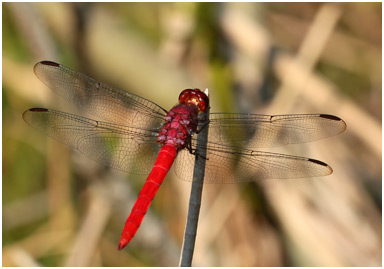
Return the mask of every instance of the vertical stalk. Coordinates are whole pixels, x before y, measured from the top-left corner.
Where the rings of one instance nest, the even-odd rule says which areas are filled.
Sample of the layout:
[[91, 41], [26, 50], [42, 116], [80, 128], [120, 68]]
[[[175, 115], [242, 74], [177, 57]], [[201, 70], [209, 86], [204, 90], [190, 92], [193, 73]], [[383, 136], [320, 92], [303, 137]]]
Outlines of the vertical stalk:
[[201, 201], [204, 177], [205, 172], [206, 152], [206, 147], [207, 143], [208, 133], [209, 107], [201, 116], [202, 119], [199, 123], [199, 127], [202, 128], [197, 138], [197, 147], [196, 152], [192, 186], [191, 190], [188, 213], [186, 226], [185, 230], [180, 263], [180, 266], [191, 266], [195, 244]]

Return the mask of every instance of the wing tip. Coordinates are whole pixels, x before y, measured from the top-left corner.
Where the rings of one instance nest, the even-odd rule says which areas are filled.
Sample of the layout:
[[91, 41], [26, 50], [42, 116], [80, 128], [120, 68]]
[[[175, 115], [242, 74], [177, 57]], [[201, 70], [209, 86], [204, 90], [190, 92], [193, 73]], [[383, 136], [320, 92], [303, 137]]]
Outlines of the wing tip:
[[57, 63], [52, 61], [48, 61], [44, 60], [45, 61], [41, 61], [36, 64], [37, 65], [47, 65], [51, 66], [58, 67], [61, 65]]
[[321, 161], [315, 159], [309, 158], [308, 157], [308, 161], [309, 161], [316, 164], [324, 167], [328, 169], [326, 170], [328, 170], [326, 174], [323, 175], [329, 175], [333, 173], [333, 169], [327, 164]]
[[45, 61], [41, 61], [37, 63], [36, 63], [33, 69], [35, 74], [39, 77], [38, 74], [38, 70], [40, 66], [45, 66], [60, 67], [60, 64], [50, 61], [43, 60]]
[[49, 111], [49, 110], [45, 108], [41, 108], [35, 107], [37, 108], [31, 108], [23, 112], [22, 117], [24, 121], [28, 123], [28, 119], [30, 116], [31, 115], [30, 112], [35, 112], [44, 113]]
[[339, 133], [336, 134], [338, 134], [344, 132], [346, 130], [347, 126], [346, 122], [340, 118], [336, 116], [328, 114], [320, 114], [319, 117], [326, 119], [340, 122], [343, 126], [343, 128], [341, 128]]

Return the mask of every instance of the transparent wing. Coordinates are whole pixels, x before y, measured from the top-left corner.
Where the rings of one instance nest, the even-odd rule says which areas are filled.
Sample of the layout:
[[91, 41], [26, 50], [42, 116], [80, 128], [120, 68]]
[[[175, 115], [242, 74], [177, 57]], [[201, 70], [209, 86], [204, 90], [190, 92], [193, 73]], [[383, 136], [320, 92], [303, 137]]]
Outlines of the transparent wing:
[[146, 99], [97, 81], [85, 75], [53, 62], [44, 61], [36, 64], [34, 68], [34, 72], [39, 79], [54, 92], [65, 99], [77, 105], [86, 111], [103, 119], [108, 121], [133, 127], [142, 127], [146, 124], [153, 126], [159, 127], [164, 120], [166, 110]]
[[150, 130], [146, 130], [138, 128], [128, 127], [112, 123], [101, 122], [62, 112], [43, 108], [33, 108], [23, 112], [23, 119], [30, 125], [51, 138], [68, 145], [76, 149], [90, 158], [98, 162], [120, 170], [136, 174], [148, 174], [151, 170], [161, 146], [156, 143], [157, 137], [157, 133]]
[[[257, 180], [270, 179], [285, 179], [292, 178], [315, 177], [328, 175], [332, 173], [332, 169], [326, 164], [318, 160], [307, 158], [281, 154], [256, 151], [238, 148], [231, 148], [211, 143], [208, 143], [204, 182], [207, 183], [234, 183]], [[175, 162], [175, 173], [181, 180], [191, 181], [193, 176], [193, 169], [195, 161], [195, 155], [191, 154], [186, 150], [181, 150], [178, 155]], [[202, 160], [201, 156], [198, 161]]]
[[344, 121], [335, 116], [324, 114], [305, 114], [283, 115], [269, 116], [271, 115], [244, 114], [224, 113], [210, 113], [209, 136], [209, 141], [217, 144], [232, 143], [234, 146], [252, 148], [250, 149], [274, 147], [289, 144], [293, 144], [314, 141], [322, 139], [339, 134], [346, 129], [346, 125]]

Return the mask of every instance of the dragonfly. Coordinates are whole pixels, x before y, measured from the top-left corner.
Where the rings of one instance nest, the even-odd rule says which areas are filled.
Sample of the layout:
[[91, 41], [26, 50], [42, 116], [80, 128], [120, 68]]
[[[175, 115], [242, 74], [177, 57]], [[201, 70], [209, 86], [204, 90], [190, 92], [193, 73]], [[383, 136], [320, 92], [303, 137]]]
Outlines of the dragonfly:
[[[261, 115], [257, 114], [222, 113], [209, 113], [209, 120], [203, 123], [202, 117], [209, 107], [209, 97], [198, 89], [185, 89], [179, 96], [179, 103], [168, 111], [155, 103], [139, 96], [97, 81], [83, 74], [57, 63], [49, 61], [41, 61], [34, 66], [34, 73], [43, 83], [58, 95], [101, 120], [96, 120], [47, 108], [32, 108], [25, 111], [22, 116], [25, 122], [49, 137], [72, 147], [95, 161], [113, 168], [135, 174], [149, 174], [127, 219], [120, 239], [118, 249], [123, 249], [135, 235], [157, 191], [173, 164], [175, 173], [181, 180], [192, 181], [193, 165], [198, 156], [205, 159], [205, 183], [235, 183], [254, 180], [314, 177], [330, 175], [333, 171], [331, 167], [323, 162], [315, 159], [261, 151], [256, 149], [315, 141], [342, 133], [346, 128], [346, 123], [338, 117], [326, 114]], [[204, 145], [198, 144], [194, 135], [208, 125], [208, 142]], [[204, 152], [204, 156], [199, 156], [199, 152]]]

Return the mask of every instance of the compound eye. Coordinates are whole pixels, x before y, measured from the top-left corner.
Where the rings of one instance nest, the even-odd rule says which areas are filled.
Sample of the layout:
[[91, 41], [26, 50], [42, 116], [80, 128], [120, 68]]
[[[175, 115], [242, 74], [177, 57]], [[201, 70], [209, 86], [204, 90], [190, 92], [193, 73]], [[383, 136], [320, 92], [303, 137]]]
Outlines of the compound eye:
[[197, 106], [198, 110], [198, 112], [202, 112], [206, 110], [208, 108], [209, 104], [209, 99], [207, 95], [196, 88], [197, 89], [186, 89], [182, 91], [179, 97], [179, 104], [193, 104]]

